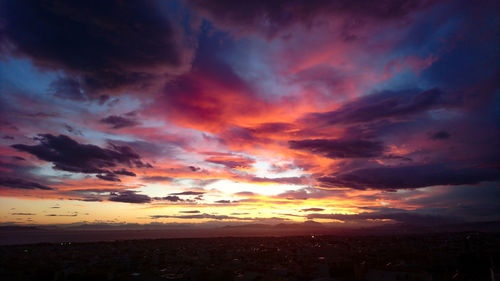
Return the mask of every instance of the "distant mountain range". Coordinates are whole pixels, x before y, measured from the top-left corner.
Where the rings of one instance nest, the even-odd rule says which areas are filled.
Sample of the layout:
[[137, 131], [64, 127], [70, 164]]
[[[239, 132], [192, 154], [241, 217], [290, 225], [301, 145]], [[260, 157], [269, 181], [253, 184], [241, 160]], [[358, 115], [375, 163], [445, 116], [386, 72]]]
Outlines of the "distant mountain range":
[[88, 224], [65, 226], [30, 226], [8, 225], [0, 226], [0, 244], [4, 245], [13, 244], [26, 244], [46, 242], [86, 242], [143, 239], [182, 238], [219, 237], [235, 236], [239, 237], [252, 236], [287, 236], [310, 235], [351, 235], [355, 236], [376, 235], [394, 235], [454, 232], [468, 232], [472, 231], [500, 233], [500, 221], [466, 223], [431, 226], [400, 224], [388, 224], [380, 226], [366, 227], [333, 227], [313, 221], [307, 221], [303, 223], [258, 224], [248, 224], [217, 226], [203, 226], [187, 224], [150, 224], [146, 225], [134, 224]]

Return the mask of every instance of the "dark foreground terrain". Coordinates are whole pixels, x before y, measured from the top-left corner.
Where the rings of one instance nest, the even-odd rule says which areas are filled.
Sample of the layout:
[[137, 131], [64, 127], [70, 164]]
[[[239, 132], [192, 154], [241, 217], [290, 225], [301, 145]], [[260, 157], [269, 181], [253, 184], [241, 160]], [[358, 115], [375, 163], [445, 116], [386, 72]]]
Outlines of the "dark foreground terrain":
[[500, 262], [500, 234], [460, 233], [381, 236], [306, 236], [288, 237], [214, 238], [143, 240], [89, 243], [51, 243], [5, 246], [0, 247], [0, 280], [210, 280], [433, 280], [499, 280]]

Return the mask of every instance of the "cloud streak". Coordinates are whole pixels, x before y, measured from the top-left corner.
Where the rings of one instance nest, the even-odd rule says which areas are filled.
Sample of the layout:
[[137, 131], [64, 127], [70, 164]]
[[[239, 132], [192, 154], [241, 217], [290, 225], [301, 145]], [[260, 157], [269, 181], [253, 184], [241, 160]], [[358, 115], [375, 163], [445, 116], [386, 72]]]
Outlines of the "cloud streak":
[[420, 165], [396, 167], [385, 167], [361, 169], [339, 174], [334, 177], [322, 177], [318, 178], [319, 183], [327, 187], [345, 187], [357, 189], [368, 189], [366, 188], [387, 190], [419, 188], [423, 187], [441, 185], [470, 185], [477, 184], [484, 181], [494, 181], [500, 179], [500, 175], [496, 169], [485, 169], [473, 167], [450, 167], [446, 165], [433, 164], [427, 165]]
[[8, 188], [34, 190], [32, 189], [49, 190], [54, 190], [54, 188], [35, 182], [23, 179], [18, 178], [4, 177], [0, 177], [0, 186]]
[[50, 134], [42, 134], [36, 139], [41, 143], [37, 145], [32, 145], [16, 144], [11, 146], [17, 150], [29, 153], [35, 156], [39, 159], [53, 163], [55, 169], [71, 172], [97, 174], [100, 179], [111, 181], [119, 181], [117, 175], [130, 174], [122, 169], [115, 173], [107, 169], [122, 165], [139, 168], [151, 167], [151, 165], [142, 161], [139, 155], [134, 152], [130, 147], [124, 146], [110, 145], [110, 148], [101, 148], [97, 146], [89, 144], [81, 144], [74, 140], [64, 135], [54, 136]]

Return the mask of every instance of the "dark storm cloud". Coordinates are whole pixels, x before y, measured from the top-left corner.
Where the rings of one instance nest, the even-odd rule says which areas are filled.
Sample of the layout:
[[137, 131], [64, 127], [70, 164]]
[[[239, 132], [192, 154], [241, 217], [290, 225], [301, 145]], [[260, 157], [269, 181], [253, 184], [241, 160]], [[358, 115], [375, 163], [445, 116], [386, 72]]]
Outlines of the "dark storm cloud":
[[149, 196], [141, 194], [137, 194], [136, 191], [132, 191], [128, 190], [126, 191], [121, 191], [117, 193], [113, 193], [108, 199], [110, 201], [116, 202], [133, 203], [139, 203], [137, 204], [143, 203], [147, 203], [151, 202], [151, 198]]
[[229, 204], [232, 202], [229, 200], [216, 200], [218, 201], [214, 201], [214, 203], [221, 204]]
[[218, 164], [225, 166], [228, 168], [232, 169], [241, 168], [249, 168], [255, 161], [251, 159], [238, 157], [211, 157], [207, 159], [204, 160], [207, 162]]
[[34, 213], [10, 213], [10, 215], [21, 216], [32, 216], [37, 214]]
[[99, 122], [102, 123], [110, 125], [111, 128], [116, 129], [135, 126], [139, 124], [138, 122], [132, 119], [114, 115], [112, 115], [107, 117], [100, 120]]
[[[355, 1], [343, 0], [327, 1], [315, 0], [309, 1], [303, 0], [295, 1], [279, 0], [275, 1], [255, 0], [234, 1], [228, 0], [190, 0], [189, 2], [207, 18], [222, 28], [236, 30], [242, 33], [255, 32], [262, 32], [265, 36], [270, 37], [287, 27], [297, 23], [309, 25], [318, 17], [325, 16], [332, 18], [345, 18], [355, 22], [359, 25], [369, 21], [385, 21], [400, 18], [426, 5], [426, 1], [402, 1], [396, 0], [384, 1], [383, 5], [375, 1]], [[345, 28], [349, 26], [346, 21]]]
[[100, 174], [96, 175], [97, 178], [108, 181], [117, 182], [121, 182], [121, 181], [115, 174], [111, 173], [106, 173], [108, 174]]
[[162, 197], [156, 197], [153, 199], [158, 200], [163, 200], [173, 202], [181, 202], [186, 201], [178, 196], [174, 196], [168, 195], [170, 196]]
[[118, 170], [114, 170], [113, 173], [117, 175], [122, 175], [131, 176], [135, 177], [137, 175], [131, 171], [124, 169], [120, 169]]
[[439, 131], [430, 135], [430, 138], [433, 140], [440, 140], [449, 139], [451, 135], [446, 131]]
[[56, 95], [71, 98], [82, 99], [81, 91], [97, 97], [97, 92], [121, 89], [144, 90], [151, 86], [155, 79], [163, 77], [167, 74], [177, 72], [189, 62], [188, 48], [183, 45], [182, 33], [178, 27], [173, 25], [159, 5], [166, 4], [162, 2], [146, 1], [80, 1], [37, 1], [33, 2], [15, 1], [1, 1], [0, 14], [2, 23], [0, 40], [4, 51], [8, 49], [15, 55], [29, 56], [38, 66], [51, 69], [60, 69], [80, 79], [64, 79], [55, 81], [52, 87]]
[[303, 212], [320, 212], [325, 210], [322, 208], [308, 208], [306, 209], [302, 209]]
[[122, 141], [114, 139], [107, 139], [108, 143], [115, 145], [122, 146], [126, 146], [130, 147], [139, 154], [143, 156], [152, 158], [156, 158], [160, 156], [171, 157], [175, 156], [178, 152], [178, 148], [182, 148], [186, 146], [186, 141], [180, 137], [175, 139], [175, 135], [173, 140], [165, 140], [160, 143], [155, 143], [155, 142], [139, 140], [129, 141]]
[[63, 193], [72, 197], [76, 196], [75, 195], [79, 197], [80, 198], [69, 199], [72, 200], [76, 200], [88, 202], [99, 202], [103, 201], [109, 197], [108, 195], [116, 195], [123, 191], [127, 191], [128, 190], [118, 189], [77, 189], [75, 190], [69, 190]]
[[472, 167], [457, 167], [441, 164], [425, 164], [421, 165], [390, 167], [381, 167], [360, 169], [327, 177], [321, 177], [317, 179], [320, 185], [327, 187], [343, 187], [357, 189], [378, 189], [385, 190], [408, 189], [439, 185], [450, 185], [477, 184], [484, 181], [494, 181], [500, 179], [500, 173], [497, 169]]
[[291, 149], [303, 150], [322, 155], [329, 158], [367, 158], [379, 156], [383, 153], [384, 147], [381, 142], [364, 140], [346, 140], [338, 139], [340, 140], [317, 139], [309, 139], [297, 141], [293, 140], [288, 142]]
[[60, 98], [76, 100], [85, 100], [86, 97], [82, 90], [78, 81], [72, 78], [59, 78], [50, 84], [49, 92]]
[[187, 191], [183, 191], [185, 192], [173, 193], [169, 194], [172, 195], [194, 195], [198, 196], [199, 195], [203, 195], [205, 192], [188, 191]]
[[[180, 202], [193, 203], [197, 201], [198, 200], [202, 200], [203, 198], [202, 199], [203, 192], [198, 192], [186, 191], [188, 192], [174, 193], [173, 193], [165, 197], [155, 197], [153, 198], [154, 200], [176, 202]], [[192, 199], [184, 199], [178, 196], [192, 196], [196, 195], [196, 197]]]
[[122, 191], [119, 189], [94, 189], [90, 188], [92, 189], [76, 189], [70, 190], [68, 191], [72, 193], [87, 194], [99, 194], [112, 193], [116, 193]]
[[257, 195], [256, 193], [247, 191], [242, 191], [244, 192], [239, 192], [235, 193], [235, 195], [244, 196], [253, 196]]
[[183, 213], [192, 214], [200, 213], [200, 211], [196, 210], [190, 210], [186, 211], [179, 211], [179, 213]]
[[67, 124], [64, 124], [64, 129], [65, 127], [66, 131], [72, 134], [80, 136], [83, 136], [83, 134], [80, 130], [76, 129], [71, 126]]
[[57, 217], [55, 216], [64, 217], [74, 217], [78, 216], [78, 214], [76, 211], [75, 213], [69, 214], [48, 214], [45, 216]]
[[265, 122], [253, 127], [232, 126], [224, 131], [221, 135], [221, 141], [225, 142], [229, 141], [233, 143], [243, 142], [262, 143], [267, 143], [272, 142], [272, 136], [280, 133], [285, 134], [290, 133], [295, 128], [294, 124], [281, 122]]
[[198, 167], [192, 166], [188, 166], [188, 167], [191, 171], [195, 172], [201, 169]]
[[110, 98], [110, 96], [108, 95], [103, 95], [105, 94], [101, 95], [98, 97], [98, 101], [99, 105], [104, 105]]
[[35, 182], [19, 178], [4, 177], [0, 177], [0, 186], [8, 188], [21, 189], [33, 189], [50, 190], [54, 190], [54, 188]]
[[324, 113], [316, 113], [308, 115], [303, 121], [317, 123], [326, 125], [345, 124], [351, 124], [371, 122], [383, 119], [398, 118], [402, 118], [423, 112], [439, 106], [444, 106], [445, 102], [443, 96], [443, 92], [437, 88], [424, 91], [401, 91], [397, 92], [391, 91], [385, 91], [366, 96], [352, 102], [347, 103], [337, 110]]
[[[38, 159], [54, 163], [54, 169], [62, 170], [71, 172], [103, 174], [99, 178], [110, 180], [117, 175], [106, 169], [122, 165], [141, 168], [151, 166], [147, 163], [142, 162], [140, 156], [133, 151], [130, 147], [124, 146], [110, 145], [110, 148], [101, 148], [95, 145], [87, 144], [81, 144], [64, 135], [54, 136], [50, 134], [41, 134], [37, 140], [41, 143], [37, 145], [31, 145], [18, 144], [11, 146], [16, 149], [35, 155]], [[120, 174], [120, 169], [117, 174]]]
[[25, 116], [33, 118], [48, 118], [61, 117], [59, 113], [51, 112], [39, 112], [35, 113], [26, 113]]

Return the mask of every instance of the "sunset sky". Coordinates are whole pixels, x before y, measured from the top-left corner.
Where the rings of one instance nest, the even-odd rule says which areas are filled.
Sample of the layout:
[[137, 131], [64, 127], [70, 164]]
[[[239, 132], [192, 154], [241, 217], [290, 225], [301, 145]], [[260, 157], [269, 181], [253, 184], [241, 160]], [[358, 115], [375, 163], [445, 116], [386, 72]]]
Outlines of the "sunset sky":
[[500, 220], [500, 1], [349, 1], [222, 0], [204, 1], [1, 1], [0, 11], [0, 223], [30, 225], [98, 223], [194, 223], [225, 224], [316, 222], [335, 225], [374, 225], [386, 223], [437, 224]]

